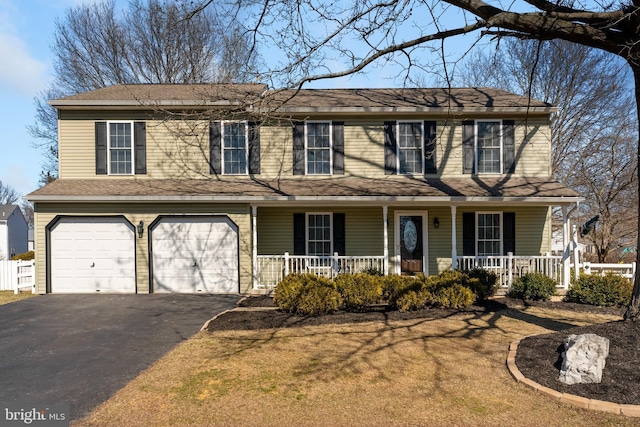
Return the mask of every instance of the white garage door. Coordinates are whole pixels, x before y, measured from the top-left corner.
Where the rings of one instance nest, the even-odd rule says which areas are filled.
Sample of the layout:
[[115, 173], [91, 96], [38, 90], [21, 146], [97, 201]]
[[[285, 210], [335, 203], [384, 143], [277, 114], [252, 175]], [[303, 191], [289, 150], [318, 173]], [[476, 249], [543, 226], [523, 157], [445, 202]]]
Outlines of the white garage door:
[[239, 292], [238, 261], [238, 241], [237, 228], [228, 217], [167, 217], [159, 220], [151, 232], [152, 239], [153, 285], [154, 292], [207, 293], [235, 293]]
[[133, 226], [123, 218], [81, 218], [69, 217], [60, 219], [50, 231], [51, 293], [135, 293], [135, 236]]

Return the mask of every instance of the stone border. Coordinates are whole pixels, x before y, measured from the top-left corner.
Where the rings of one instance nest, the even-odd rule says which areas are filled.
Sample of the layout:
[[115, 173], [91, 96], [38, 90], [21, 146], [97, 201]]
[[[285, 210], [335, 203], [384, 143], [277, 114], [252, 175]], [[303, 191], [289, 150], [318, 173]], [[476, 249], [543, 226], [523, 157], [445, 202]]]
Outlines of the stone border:
[[631, 417], [640, 417], [640, 405], [620, 404], [600, 400], [588, 399], [583, 397], [561, 392], [555, 390], [541, 385], [525, 377], [516, 366], [515, 359], [518, 346], [521, 340], [517, 340], [510, 344], [506, 363], [510, 373], [516, 381], [548, 396], [556, 399], [563, 403], [570, 404], [585, 409], [601, 411]]

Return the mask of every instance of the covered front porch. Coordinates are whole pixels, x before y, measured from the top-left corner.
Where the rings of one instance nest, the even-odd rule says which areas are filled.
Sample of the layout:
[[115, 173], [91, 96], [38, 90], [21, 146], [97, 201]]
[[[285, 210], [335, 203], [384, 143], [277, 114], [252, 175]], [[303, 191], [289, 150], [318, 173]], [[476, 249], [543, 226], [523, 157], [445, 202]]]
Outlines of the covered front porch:
[[[383, 274], [437, 274], [448, 269], [460, 269], [485, 268], [497, 274], [501, 288], [508, 289], [517, 277], [530, 272], [540, 272], [556, 280], [561, 288], [568, 289], [570, 278], [570, 258], [571, 250], [569, 218], [573, 205], [568, 203], [560, 205], [563, 219], [565, 253], [560, 256], [550, 256], [551, 210], [553, 204], [522, 201], [508, 203], [467, 201], [463, 203], [445, 205], [434, 203], [391, 205], [351, 206], [338, 204], [327, 207], [312, 205], [277, 208], [273, 206], [252, 206], [253, 242], [253, 288], [257, 293], [273, 290], [279, 281], [291, 273], [312, 273], [328, 277], [364, 272]], [[320, 216], [328, 218], [325, 232], [329, 233], [324, 243], [332, 251], [318, 255], [308, 253], [323, 242], [310, 235], [318, 231], [316, 225], [309, 222], [319, 220]]]

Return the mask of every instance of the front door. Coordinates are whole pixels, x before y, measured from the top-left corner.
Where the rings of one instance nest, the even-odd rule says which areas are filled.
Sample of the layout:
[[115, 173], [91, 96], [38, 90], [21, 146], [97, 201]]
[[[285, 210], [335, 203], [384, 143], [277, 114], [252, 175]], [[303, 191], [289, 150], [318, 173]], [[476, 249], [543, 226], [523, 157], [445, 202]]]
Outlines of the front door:
[[418, 212], [403, 212], [396, 215], [396, 257], [399, 261], [397, 268], [398, 272], [403, 275], [414, 275], [421, 272], [427, 273], [425, 266], [426, 261], [425, 240], [426, 213]]

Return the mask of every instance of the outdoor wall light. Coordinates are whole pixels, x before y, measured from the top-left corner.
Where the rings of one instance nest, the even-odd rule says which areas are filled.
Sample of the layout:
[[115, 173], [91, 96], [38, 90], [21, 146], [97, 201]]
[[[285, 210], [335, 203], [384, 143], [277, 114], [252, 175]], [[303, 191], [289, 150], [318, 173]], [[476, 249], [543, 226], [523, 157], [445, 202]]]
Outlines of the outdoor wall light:
[[137, 225], [137, 229], [138, 237], [141, 238], [143, 237], [144, 229], [144, 222], [141, 220]]
[[439, 228], [440, 222], [439, 224], [439, 219], [436, 217], [435, 216], [433, 222], [434, 228]]

